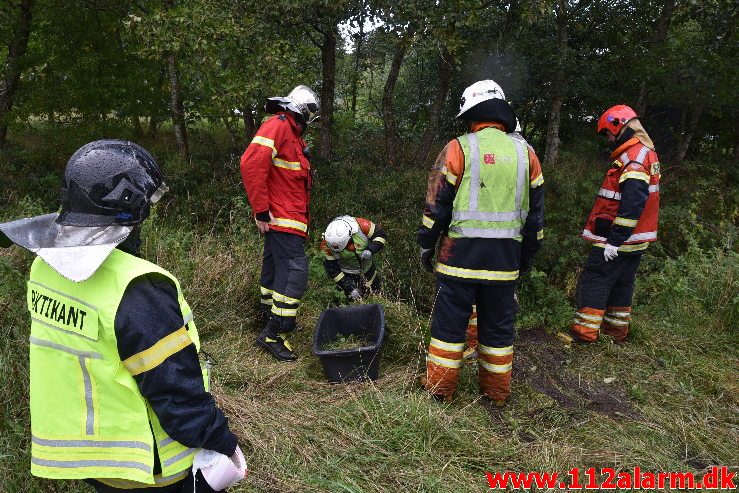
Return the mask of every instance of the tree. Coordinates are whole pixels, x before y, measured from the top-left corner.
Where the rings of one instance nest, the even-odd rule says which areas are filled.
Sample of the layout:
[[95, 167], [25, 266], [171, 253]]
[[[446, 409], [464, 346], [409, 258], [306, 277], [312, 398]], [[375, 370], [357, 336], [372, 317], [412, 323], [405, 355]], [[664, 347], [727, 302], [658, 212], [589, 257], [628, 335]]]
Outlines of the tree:
[[7, 47], [7, 52], [4, 62], [2, 84], [0, 88], [0, 149], [4, 146], [7, 134], [9, 114], [13, 106], [15, 96], [20, 80], [23, 58], [26, 52], [31, 31], [33, 0], [22, 0], [15, 8], [11, 2], [0, 8], [2, 17], [6, 18], [12, 22], [13, 27], [4, 43]]

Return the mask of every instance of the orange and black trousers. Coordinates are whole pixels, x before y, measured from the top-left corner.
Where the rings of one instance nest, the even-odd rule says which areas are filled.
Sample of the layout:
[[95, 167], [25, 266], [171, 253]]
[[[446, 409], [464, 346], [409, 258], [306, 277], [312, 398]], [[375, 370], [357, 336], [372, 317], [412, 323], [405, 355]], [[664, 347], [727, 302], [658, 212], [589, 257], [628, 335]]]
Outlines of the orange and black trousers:
[[631, 318], [631, 310], [634, 291], [636, 274], [643, 252], [619, 252], [619, 256], [609, 262], [605, 261], [603, 248], [593, 246], [577, 284], [576, 295], [577, 311], [571, 329], [571, 335], [581, 341], [592, 342], [596, 340], [601, 332], [611, 336], [618, 341], [622, 341], [627, 337]]
[[513, 354], [514, 324], [514, 303], [515, 283], [483, 284], [439, 278], [437, 282], [437, 294], [434, 306], [430, 341], [427, 359], [426, 388], [430, 393], [441, 396], [451, 396], [455, 391], [463, 363], [463, 355], [467, 331], [474, 304], [477, 309], [478, 339], [478, 365], [480, 390], [486, 396], [497, 401], [505, 400], [509, 396]]

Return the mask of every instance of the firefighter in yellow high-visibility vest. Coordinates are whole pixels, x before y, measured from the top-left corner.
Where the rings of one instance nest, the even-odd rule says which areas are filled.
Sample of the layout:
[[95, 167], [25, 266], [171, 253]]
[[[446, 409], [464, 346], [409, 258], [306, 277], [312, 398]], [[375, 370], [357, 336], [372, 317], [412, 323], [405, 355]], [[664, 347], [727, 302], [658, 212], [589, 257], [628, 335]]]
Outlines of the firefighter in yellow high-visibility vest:
[[[36, 253], [28, 281], [27, 304], [31, 319], [30, 350], [31, 473], [36, 476], [53, 479], [84, 479], [99, 492], [124, 491], [189, 492], [214, 491], [209, 484], [223, 485], [245, 477], [245, 464], [235, 436], [207, 389], [209, 364], [198, 359], [200, 341], [192, 313], [177, 279], [164, 269], [139, 257], [140, 225], [167, 189], [155, 160], [144, 148], [127, 141], [103, 140], [84, 145], [69, 160], [63, 180], [61, 212], [0, 224], [0, 247], [16, 244]], [[203, 468], [192, 478], [193, 462], [204, 453], [233, 465], [232, 481], [207, 476], [213, 468]]]

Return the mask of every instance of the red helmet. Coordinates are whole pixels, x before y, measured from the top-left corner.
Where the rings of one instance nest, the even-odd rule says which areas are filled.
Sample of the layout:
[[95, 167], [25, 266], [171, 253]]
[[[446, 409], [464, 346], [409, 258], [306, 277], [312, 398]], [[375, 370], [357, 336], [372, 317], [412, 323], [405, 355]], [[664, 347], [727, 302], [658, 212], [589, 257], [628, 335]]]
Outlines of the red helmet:
[[605, 130], [608, 130], [615, 135], [618, 136], [625, 124], [632, 119], [638, 117], [636, 113], [631, 107], [624, 105], [616, 105], [605, 111], [598, 121], [597, 132], [600, 133]]

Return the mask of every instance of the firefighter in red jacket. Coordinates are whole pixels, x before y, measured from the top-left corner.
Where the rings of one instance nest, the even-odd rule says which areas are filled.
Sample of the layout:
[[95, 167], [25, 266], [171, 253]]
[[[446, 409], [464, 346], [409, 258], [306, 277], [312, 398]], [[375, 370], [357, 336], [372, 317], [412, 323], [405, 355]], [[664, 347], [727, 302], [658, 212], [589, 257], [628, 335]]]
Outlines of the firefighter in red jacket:
[[265, 111], [273, 115], [263, 123], [241, 158], [241, 172], [245, 189], [260, 233], [265, 235], [265, 240], [260, 284], [261, 306], [268, 318], [255, 343], [283, 362], [297, 359], [285, 335], [294, 330], [297, 310], [308, 283], [308, 262], [304, 248], [308, 230], [308, 209], [312, 179], [307, 146], [302, 136], [310, 122], [316, 118], [319, 110], [319, 99], [309, 87], [299, 85], [285, 97], [274, 97], [267, 100]]
[[651, 243], [657, 240], [659, 197], [660, 165], [653, 144], [633, 109], [624, 105], [617, 105], [607, 110], [599, 120], [597, 130], [612, 142], [615, 148], [611, 155], [612, 163], [601, 186], [582, 234], [583, 238], [593, 244], [586, 264], [578, 283], [576, 295], [577, 311], [569, 336], [563, 335], [566, 341], [594, 342], [601, 331], [620, 343], [628, 336], [636, 272], [643, 253]]

